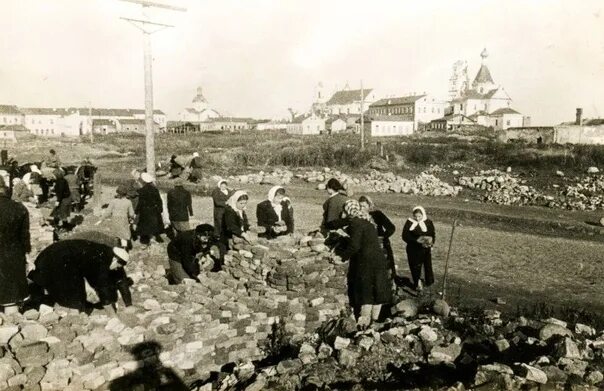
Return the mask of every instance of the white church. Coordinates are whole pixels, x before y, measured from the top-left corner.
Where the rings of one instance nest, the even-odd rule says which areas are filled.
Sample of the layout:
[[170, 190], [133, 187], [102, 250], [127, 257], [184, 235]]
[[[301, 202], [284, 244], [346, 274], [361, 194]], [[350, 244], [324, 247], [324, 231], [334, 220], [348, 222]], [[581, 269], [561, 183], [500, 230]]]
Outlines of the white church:
[[470, 87], [467, 80], [459, 84], [459, 88], [450, 103], [450, 110], [453, 116], [466, 117], [483, 126], [490, 126], [497, 130], [506, 129], [510, 127], [519, 127], [523, 126], [524, 119], [522, 115], [511, 107], [512, 100], [503, 87], [495, 84], [487, 64], [488, 53], [485, 48], [481, 54], [481, 66], [474, 79]]
[[193, 107], [191, 108], [186, 108], [178, 114], [179, 121], [183, 122], [187, 122], [196, 123], [209, 121], [209, 120], [221, 117], [221, 114], [217, 111], [210, 107], [209, 103], [203, 95], [201, 87], [198, 87], [196, 96], [192, 99]]

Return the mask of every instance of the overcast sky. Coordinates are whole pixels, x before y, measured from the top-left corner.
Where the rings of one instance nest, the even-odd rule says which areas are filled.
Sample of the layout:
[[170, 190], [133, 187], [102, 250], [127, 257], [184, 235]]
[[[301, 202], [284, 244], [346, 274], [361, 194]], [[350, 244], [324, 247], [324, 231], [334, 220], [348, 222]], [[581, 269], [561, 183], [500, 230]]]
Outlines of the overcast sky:
[[[226, 115], [264, 117], [285, 117], [289, 106], [301, 111], [310, 105], [317, 82], [322, 81], [329, 92], [348, 83], [357, 89], [362, 78], [365, 87], [373, 87], [381, 94], [403, 94], [426, 91], [445, 98], [453, 62], [460, 59], [468, 60], [471, 79], [480, 65], [480, 53], [484, 46], [489, 52], [488, 64], [495, 82], [502, 85], [513, 99], [513, 107], [524, 114], [532, 116], [534, 124], [551, 124], [574, 119], [575, 107], [583, 107], [587, 117], [604, 116], [604, 0], [559, 1], [501, 0], [425, 1], [407, 0], [161, 0], [188, 7], [188, 12], [153, 12], [152, 19], [176, 26], [153, 35], [155, 107], [163, 110], [173, 119], [183, 107], [189, 107], [197, 86], [203, 86], [205, 96], [218, 111]], [[140, 6], [116, 0], [0, 0], [0, 104], [15, 104], [21, 106], [86, 106], [142, 108], [144, 103], [142, 37], [137, 29], [119, 18], [123, 16], [140, 17]]]

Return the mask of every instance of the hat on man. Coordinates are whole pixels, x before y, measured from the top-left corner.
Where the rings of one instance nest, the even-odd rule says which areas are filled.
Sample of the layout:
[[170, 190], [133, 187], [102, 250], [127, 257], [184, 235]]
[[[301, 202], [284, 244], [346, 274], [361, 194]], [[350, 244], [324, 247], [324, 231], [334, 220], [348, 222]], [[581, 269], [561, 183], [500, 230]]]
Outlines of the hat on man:
[[141, 180], [146, 183], [152, 183], [154, 180], [153, 176], [146, 172], [141, 174]]
[[125, 249], [117, 247], [113, 247], [113, 252], [115, 256], [124, 262], [126, 262], [126, 264], [129, 260], [129, 255], [127, 251]]

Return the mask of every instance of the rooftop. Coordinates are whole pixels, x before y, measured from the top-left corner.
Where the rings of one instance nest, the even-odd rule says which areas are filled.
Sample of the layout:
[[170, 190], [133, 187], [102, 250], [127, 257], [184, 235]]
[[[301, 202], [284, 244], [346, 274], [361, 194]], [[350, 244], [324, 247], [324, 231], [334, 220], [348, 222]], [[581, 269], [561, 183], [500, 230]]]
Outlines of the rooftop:
[[29, 129], [22, 125], [18, 124], [14, 124], [12, 125], [0, 125], [0, 131], [6, 131], [25, 132], [29, 132]]
[[[361, 100], [361, 90], [359, 89], [357, 90], [342, 90], [335, 92], [326, 104], [329, 105], [341, 105], [350, 104]], [[372, 89], [363, 89], [363, 100], [371, 93]]]
[[376, 107], [396, 105], [409, 104], [415, 103], [418, 100], [426, 96], [425, 93], [421, 95], [416, 95], [401, 97], [397, 97], [387, 98], [381, 99], [371, 104], [370, 107]]
[[489, 83], [494, 84], [492, 77], [488, 68], [485, 64], [482, 64], [474, 80], [473, 84], [482, 83]]
[[520, 113], [513, 109], [508, 107], [509, 108], [503, 108], [493, 111], [490, 115], [494, 116], [498, 115], [511, 114], [520, 114]]

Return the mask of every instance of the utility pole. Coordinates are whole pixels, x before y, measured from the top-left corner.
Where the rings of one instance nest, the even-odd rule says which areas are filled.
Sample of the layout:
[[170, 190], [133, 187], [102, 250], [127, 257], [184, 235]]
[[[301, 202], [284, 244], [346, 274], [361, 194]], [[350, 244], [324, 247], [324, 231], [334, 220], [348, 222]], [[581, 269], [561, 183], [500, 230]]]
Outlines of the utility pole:
[[365, 137], [364, 130], [365, 132], [364, 125], [364, 94], [363, 83], [361, 79], [361, 103], [360, 107], [361, 115], [361, 127], [360, 131], [361, 137], [361, 150], [365, 150]]
[[155, 144], [153, 97], [152, 63], [151, 40], [150, 35], [165, 28], [174, 26], [155, 22], [152, 22], [147, 19], [146, 11], [151, 7], [160, 8], [184, 12], [187, 8], [178, 7], [152, 1], [144, 0], [120, 0], [123, 1], [142, 5], [143, 19], [120, 18], [129, 22], [143, 32], [144, 65], [145, 101], [145, 118], [146, 148], [146, 172], [155, 177], [155, 152], [154, 150]]
[[89, 113], [90, 131], [90, 139], [91, 143], [94, 143], [94, 132], [92, 115], [91, 106], [91, 102], [89, 102]]

